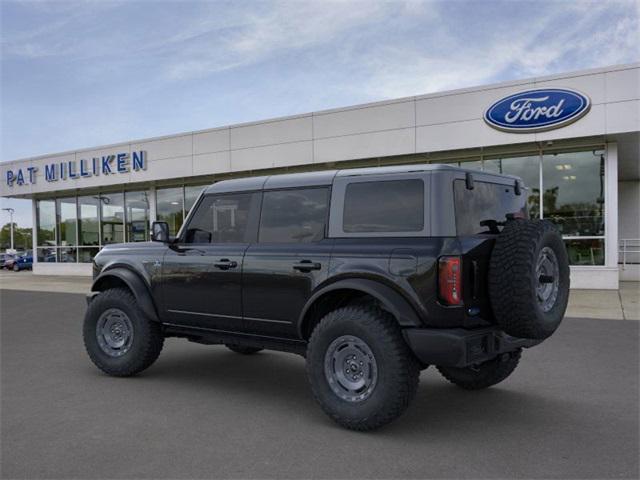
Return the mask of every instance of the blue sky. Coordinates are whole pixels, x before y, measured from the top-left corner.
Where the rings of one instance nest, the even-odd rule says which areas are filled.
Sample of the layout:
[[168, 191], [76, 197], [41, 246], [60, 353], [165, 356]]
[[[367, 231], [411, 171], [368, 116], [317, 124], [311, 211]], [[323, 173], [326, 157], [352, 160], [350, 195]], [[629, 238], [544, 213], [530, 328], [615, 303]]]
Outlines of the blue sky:
[[[187, 131], [390, 98], [640, 60], [639, 1], [425, 1], [343, 1], [339, 2], [213, 1], [1, 1], [1, 161], [133, 139]], [[31, 224], [30, 210], [19, 201], [2, 199], [3, 205], [17, 207], [19, 224]], [[9, 220], [3, 211], [0, 224]]]

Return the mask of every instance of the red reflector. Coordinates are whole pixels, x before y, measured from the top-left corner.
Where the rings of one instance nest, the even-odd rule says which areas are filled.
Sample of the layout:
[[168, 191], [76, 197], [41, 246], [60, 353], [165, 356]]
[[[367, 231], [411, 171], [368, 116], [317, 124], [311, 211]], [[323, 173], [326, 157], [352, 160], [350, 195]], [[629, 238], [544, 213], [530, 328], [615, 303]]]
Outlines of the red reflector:
[[460, 305], [462, 302], [462, 280], [461, 261], [460, 257], [454, 256], [448, 256], [439, 258], [439, 294], [441, 301], [448, 305]]

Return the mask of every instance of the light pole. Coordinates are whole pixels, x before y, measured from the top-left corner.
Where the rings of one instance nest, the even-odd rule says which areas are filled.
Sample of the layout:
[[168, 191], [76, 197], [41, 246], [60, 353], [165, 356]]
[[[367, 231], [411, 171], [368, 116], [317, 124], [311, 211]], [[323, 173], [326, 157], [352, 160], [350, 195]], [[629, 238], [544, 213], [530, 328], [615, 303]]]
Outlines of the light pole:
[[13, 252], [14, 248], [14, 234], [13, 219], [13, 215], [15, 211], [13, 208], [3, 208], [2, 210], [8, 211], [10, 215], [10, 248]]

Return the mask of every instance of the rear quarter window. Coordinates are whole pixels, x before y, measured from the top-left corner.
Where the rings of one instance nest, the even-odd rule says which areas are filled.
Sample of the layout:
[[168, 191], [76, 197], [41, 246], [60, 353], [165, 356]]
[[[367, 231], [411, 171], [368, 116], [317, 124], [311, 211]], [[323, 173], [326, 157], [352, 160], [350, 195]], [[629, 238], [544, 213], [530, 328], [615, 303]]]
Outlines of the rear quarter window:
[[461, 236], [478, 234], [489, 230], [479, 224], [485, 220], [505, 221], [508, 214], [523, 217], [527, 217], [526, 206], [526, 194], [516, 195], [512, 186], [476, 181], [473, 189], [468, 189], [464, 180], [454, 180], [454, 189], [456, 224], [457, 234]]
[[424, 182], [420, 179], [409, 179], [405, 180], [398, 180], [363, 182], [356, 182], [348, 184], [345, 191], [343, 217], [343, 231], [347, 233], [388, 232], [421, 232], [424, 228]]

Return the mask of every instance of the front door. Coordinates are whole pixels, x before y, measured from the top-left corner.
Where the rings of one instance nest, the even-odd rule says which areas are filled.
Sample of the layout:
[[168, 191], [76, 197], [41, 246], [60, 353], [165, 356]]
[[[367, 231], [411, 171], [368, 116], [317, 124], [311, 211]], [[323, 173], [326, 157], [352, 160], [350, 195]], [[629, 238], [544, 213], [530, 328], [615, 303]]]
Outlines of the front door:
[[178, 241], [170, 246], [164, 258], [162, 270], [162, 292], [164, 299], [164, 320], [171, 323], [215, 329], [242, 330], [242, 271], [245, 252], [255, 236], [259, 198], [259, 194], [251, 193], [205, 195], [194, 208], [196, 209], [181, 232]]
[[246, 327], [251, 333], [287, 337], [297, 337], [297, 324], [300, 313], [316, 286], [327, 278], [333, 241], [325, 238], [326, 222], [328, 214], [329, 191], [327, 187], [264, 191], [258, 241], [250, 246], [245, 255], [243, 269], [243, 308]]

